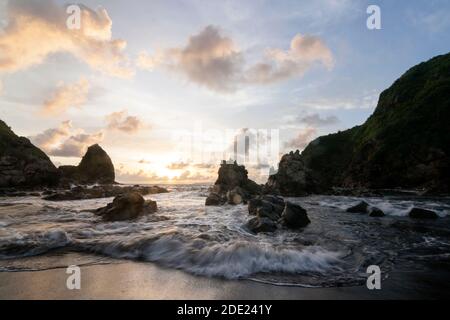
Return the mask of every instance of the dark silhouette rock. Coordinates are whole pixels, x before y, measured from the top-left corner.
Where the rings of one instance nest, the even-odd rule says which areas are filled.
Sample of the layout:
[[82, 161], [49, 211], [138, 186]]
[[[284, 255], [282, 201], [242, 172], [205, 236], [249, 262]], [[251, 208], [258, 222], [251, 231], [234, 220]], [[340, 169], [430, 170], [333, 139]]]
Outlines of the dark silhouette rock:
[[135, 192], [129, 192], [115, 197], [112, 203], [110, 203], [105, 207], [95, 210], [95, 214], [101, 216], [104, 220], [109, 221], [117, 221], [130, 220], [135, 219], [145, 214], [148, 214], [156, 212], [157, 208], [156, 202], [151, 200], [145, 201], [143, 197], [139, 193]]
[[369, 205], [367, 202], [363, 201], [362, 201], [358, 203], [358, 204], [347, 209], [346, 211], [350, 213], [358, 213], [365, 214], [369, 212], [368, 207], [369, 209]]
[[437, 219], [438, 217], [438, 216], [434, 211], [418, 208], [413, 208], [409, 213], [409, 217], [413, 218], [414, 219]]
[[285, 226], [292, 229], [305, 228], [310, 222], [306, 210], [300, 206], [289, 202], [286, 203], [284, 210], [281, 217], [282, 223]]
[[277, 227], [276, 223], [270, 219], [265, 217], [257, 217], [250, 219], [247, 223], [247, 228], [254, 233], [267, 232], [272, 232], [276, 231]]
[[7, 188], [11, 187], [20, 188], [39, 188], [47, 186], [53, 186], [57, 184], [59, 179], [59, 175], [58, 171], [46, 154], [32, 144], [27, 138], [17, 136], [4, 122], [0, 120], [0, 188]]
[[246, 203], [252, 198], [262, 192], [262, 187], [248, 178], [248, 173], [244, 166], [235, 163], [229, 164], [223, 161], [218, 172], [218, 178], [213, 186], [210, 190], [210, 194], [206, 200], [205, 204], [217, 206], [227, 203], [235, 205], [237, 204]]
[[132, 186], [108, 185], [97, 185], [90, 188], [79, 186], [74, 187], [69, 190], [64, 190], [46, 191], [43, 199], [50, 201], [58, 201], [81, 200], [100, 198], [113, 197], [126, 193], [131, 192], [136, 192], [144, 196], [149, 194], [166, 193], [169, 191], [164, 188], [157, 186], [138, 186], [140, 185]]
[[284, 196], [303, 196], [316, 193], [333, 193], [335, 188], [374, 190], [395, 189], [406, 189], [425, 190], [428, 195], [450, 194], [450, 135], [448, 131], [448, 120], [450, 116], [450, 54], [444, 54], [411, 68], [388, 89], [381, 93], [376, 110], [364, 124], [341, 132], [321, 137], [311, 142], [302, 152], [290, 153], [282, 157], [277, 174], [270, 176], [265, 188], [267, 192], [279, 193]]
[[115, 181], [115, 173], [113, 164], [107, 153], [97, 144], [96, 144], [89, 147], [78, 166], [62, 166], [58, 168], [61, 174], [62, 183], [89, 184], [113, 184]]
[[385, 213], [380, 209], [376, 207], [371, 207], [373, 208], [370, 208], [369, 212], [369, 216], [372, 217], [384, 217], [385, 215]]

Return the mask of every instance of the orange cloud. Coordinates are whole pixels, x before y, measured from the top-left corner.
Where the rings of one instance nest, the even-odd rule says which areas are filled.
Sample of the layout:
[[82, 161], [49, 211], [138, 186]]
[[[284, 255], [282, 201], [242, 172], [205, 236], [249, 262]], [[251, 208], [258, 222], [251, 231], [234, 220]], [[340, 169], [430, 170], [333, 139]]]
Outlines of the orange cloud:
[[53, 94], [52, 97], [45, 101], [43, 106], [42, 113], [45, 115], [53, 115], [60, 114], [64, 112], [71, 107], [80, 107], [86, 102], [89, 91], [90, 86], [89, 82], [85, 78], [81, 78], [78, 82], [70, 85], [61, 84]]
[[191, 81], [215, 91], [224, 92], [234, 91], [241, 84], [266, 84], [301, 76], [315, 64], [322, 64], [331, 69], [335, 63], [331, 51], [319, 37], [298, 34], [292, 39], [288, 50], [274, 49], [267, 49], [263, 62], [246, 66], [244, 56], [234, 43], [232, 39], [221, 34], [220, 30], [214, 26], [207, 26], [199, 33], [189, 37], [187, 44], [183, 47], [172, 48], [158, 51], [155, 55], [151, 55], [144, 51], [139, 54], [137, 61], [137, 66], [143, 69], [152, 70], [159, 66], [164, 66], [170, 70], [182, 73]]
[[106, 118], [108, 125], [107, 124], [108, 129], [117, 130], [127, 133], [132, 134], [130, 133], [135, 133], [145, 126], [139, 118], [135, 116], [131, 116], [127, 115], [127, 111], [123, 109], [123, 111], [111, 113]]
[[133, 71], [128, 66], [128, 62], [123, 52], [126, 46], [126, 41], [118, 39], [112, 39], [111, 32], [112, 22], [105, 9], [100, 8], [95, 11], [80, 4], [81, 14], [81, 27], [78, 31], [67, 28], [66, 21], [69, 15], [65, 12], [65, 8], [57, 6], [52, 0], [30, 0], [28, 1], [9, 1], [7, 8], [8, 24], [0, 36], [0, 71], [7, 72], [13, 72], [24, 69], [37, 64], [43, 63], [48, 56], [55, 53], [70, 53], [94, 69], [109, 75], [121, 77], [129, 77], [133, 75]]

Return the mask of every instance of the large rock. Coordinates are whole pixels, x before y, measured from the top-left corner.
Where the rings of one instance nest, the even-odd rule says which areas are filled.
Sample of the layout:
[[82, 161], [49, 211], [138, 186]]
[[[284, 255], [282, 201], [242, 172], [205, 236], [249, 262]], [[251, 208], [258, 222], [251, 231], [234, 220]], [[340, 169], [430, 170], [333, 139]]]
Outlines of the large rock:
[[310, 222], [306, 210], [301, 207], [301, 206], [290, 203], [291, 202], [286, 202], [286, 205], [281, 217], [282, 223], [285, 226], [292, 229], [297, 229], [306, 227]]
[[369, 205], [367, 202], [363, 201], [360, 202], [354, 206], [351, 207], [346, 210], [347, 212], [352, 213], [356, 213], [365, 214], [369, 212]]
[[407, 189], [428, 190], [428, 194], [450, 194], [450, 135], [448, 131], [450, 115], [450, 54], [436, 57], [409, 70], [388, 89], [381, 94], [375, 111], [364, 124], [345, 131], [321, 137], [313, 141], [300, 153], [291, 153], [282, 157], [277, 173], [269, 178], [266, 188], [269, 192], [277, 192], [285, 196], [302, 196], [314, 193], [332, 193], [334, 187], [371, 190], [378, 189]]
[[17, 136], [4, 122], [0, 120], [0, 188], [40, 188], [46, 186], [53, 186], [57, 184], [59, 179], [59, 174], [56, 168], [44, 152], [36, 147], [26, 138]]
[[131, 192], [136, 192], [144, 196], [149, 194], [166, 193], [169, 191], [164, 188], [157, 186], [141, 186], [137, 185], [133, 186], [109, 185], [96, 185], [91, 188], [80, 186], [73, 187], [69, 190], [59, 190], [49, 191], [51, 190], [45, 192], [44, 200], [55, 201], [82, 200], [100, 198], [113, 197], [126, 193]]
[[62, 183], [85, 184], [113, 184], [115, 181], [115, 172], [113, 163], [107, 153], [97, 144], [96, 144], [89, 147], [78, 166], [62, 166], [58, 168], [61, 174]]
[[218, 178], [213, 186], [210, 190], [210, 193], [205, 202], [205, 205], [212, 206], [222, 205], [226, 203], [235, 205], [245, 203], [262, 192], [262, 187], [248, 178], [248, 173], [244, 166], [236, 164], [236, 162], [232, 163], [227, 163], [223, 160], [218, 172]]
[[247, 228], [254, 233], [266, 232], [267, 233], [276, 231], [277, 227], [276, 223], [270, 219], [265, 217], [259, 218], [261, 217], [257, 217], [250, 219], [247, 223]]
[[135, 219], [145, 214], [153, 213], [157, 211], [157, 206], [156, 202], [151, 200], [145, 201], [143, 197], [139, 193], [135, 192], [129, 192], [115, 197], [112, 203], [110, 203], [105, 207], [97, 209], [95, 213], [100, 216], [107, 221], [117, 221], [130, 220]]
[[414, 219], [437, 219], [438, 217], [438, 216], [434, 211], [418, 208], [413, 208], [409, 213], [409, 217], [413, 218]]

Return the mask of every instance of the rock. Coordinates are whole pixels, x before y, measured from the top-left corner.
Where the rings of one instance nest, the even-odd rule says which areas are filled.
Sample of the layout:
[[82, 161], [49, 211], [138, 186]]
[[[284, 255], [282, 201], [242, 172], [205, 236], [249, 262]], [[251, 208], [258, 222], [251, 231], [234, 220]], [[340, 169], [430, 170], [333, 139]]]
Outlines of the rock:
[[231, 190], [228, 191], [226, 197], [227, 195], [227, 202], [230, 204], [234, 205], [238, 205], [243, 203], [245, 198], [246, 198], [246, 194], [243, 189], [239, 187], [236, 187]]
[[264, 218], [268, 218], [271, 220], [275, 222], [279, 220], [280, 216], [280, 213], [274, 210], [272, 205], [270, 203], [263, 201], [263, 203], [261, 207], [258, 207], [257, 212], [257, 216], [261, 218], [266, 217]]
[[334, 187], [362, 190], [401, 189], [427, 190], [427, 195], [450, 195], [450, 136], [448, 131], [450, 114], [448, 95], [450, 91], [450, 52], [433, 58], [412, 68], [393, 83], [391, 87], [381, 93], [375, 110], [365, 123], [347, 130], [320, 137], [311, 142], [302, 152], [292, 152], [282, 157], [276, 174], [270, 176], [265, 188], [269, 192], [277, 192], [284, 196], [303, 196], [314, 193], [332, 193]]
[[262, 199], [260, 198], [256, 198], [249, 200], [248, 205], [248, 210], [250, 215], [255, 215], [257, 214], [258, 206], [259, 208], [262, 204]]
[[234, 205], [245, 203], [257, 195], [261, 193], [263, 187], [248, 179], [248, 173], [244, 166], [239, 165], [235, 162], [230, 164], [223, 161], [218, 172], [218, 178], [213, 186], [210, 190], [210, 194], [206, 200], [205, 205], [217, 206], [227, 203]]
[[74, 187], [69, 190], [59, 190], [53, 191], [46, 190], [45, 195], [42, 199], [49, 201], [59, 201], [82, 200], [99, 198], [112, 197], [118, 196], [118, 195], [130, 192], [136, 192], [144, 196], [149, 194], [166, 193], [169, 191], [164, 188], [156, 186], [140, 186], [138, 185], [130, 187], [131, 186], [109, 185], [97, 185], [91, 188], [80, 186]]
[[380, 209], [376, 207], [371, 207], [373, 208], [370, 208], [369, 212], [369, 216], [372, 217], [384, 217], [385, 215], [385, 213]]
[[284, 210], [281, 217], [282, 223], [285, 226], [292, 229], [296, 229], [306, 227], [310, 222], [306, 210], [301, 207], [301, 206], [290, 203], [291, 202], [286, 202]]
[[364, 214], [368, 213], [369, 204], [363, 200], [356, 205], [347, 209], [346, 211], [350, 213], [359, 213]]
[[266, 232], [274, 232], [277, 228], [277, 227], [276, 223], [269, 219], [265, 217], [255, 217], [248, 221], [246, 227], [251, 231], [255, 233]]
[[59, 174], [56, 168], [44, 152], [35, 146], [26, 138], [17, 136], [4, 122], [0, 120], [0, 188], [7, 188], [11, 187], [20, 188], [42, 188], [48, 186], [55, 186], [58, 182], [59, 178]]
[[144, 199], [139, 193], [135, 192], [131, 192], [115, 197], [112, 203], [110, 203], [105, 207], [95, 210], [95, 213], [100, 216], [105, 220], [110, 221], [119, 221], [135, 219], [144, 214], [152, 213], [156, 211], [157, 207], [156, 202], [150, 200], [146, 201]]
[[96, 144], [89, 147], [78, 166], [62, 166], [58, 168], [61, 175], [62, 183], [85, 184], [113, 184], [115, 181], [115, 173], [113, 164], [107, 153], [97, 144]]
[[413, 208], [409, 213], [409, 217], [415, 219], [437, 219], [438, 217], [438, 216], [434, 211], [418, 208]]

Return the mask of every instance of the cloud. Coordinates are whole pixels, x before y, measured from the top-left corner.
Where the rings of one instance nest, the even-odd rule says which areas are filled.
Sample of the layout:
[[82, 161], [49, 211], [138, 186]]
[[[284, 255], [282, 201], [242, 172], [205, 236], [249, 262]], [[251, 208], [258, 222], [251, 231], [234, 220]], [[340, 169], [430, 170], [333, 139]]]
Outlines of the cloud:
[[286, 52], [280, 49], [270, 49], [266, 50], [266, 61], [257, 64], [249, 68], [246, 73], [246, 81], [250, 83], [270, 83], [301, 76], [316, 63], [325, 65], [330, 70], [334, 64], [333, 56], [330, 50], [319, 37], [298, 34], [291, 40], [290, 47]]
[[299, 116], [293, 121], [296, 123], [300, 123], [305, 124], [309, 126], [316, 127], [326, 126], [333, 125], [339, 123], [339, 119], [335, 116], [328, 116], [324, 118], [321, 118], [319, 114], [315, 113], [317, 114], [312, 114], [305, 116]]
[[107, 124], [108, 129], [121, 131], [130, 134], [135, 133], [145, 126], [143, 124], [136, 116], [128, 116], [126, 110], [115, 112], [110, 114], [106, 116]]
[[197, 34], [190, 36], [188, 42], [184, 47], [172, 48], [158, 51], [155, 55], [151, 55], [144, 51], [139, 54], [136, 65], [141, 68], [151, 70], [161, 66], [183, 74], [191, 81], [214, 91], [225, 92], [235, 91], [241, 84], [266, 84], [284, 80], [294, 77], [302, 76], [309, 68], [316, 64], [322, 64], [331, 69], [334, 63], [333, 56], [330, 50], [319, 37], [297, 34], [292, 40], [287, 51], [280, 49], [266, 49], [264, 61], [246, 67], [244, 55], [234, 43], [232, 39], [221, 34], [219, 28], [209, 25]]
[[118, 39], [113, 39], [111, 33], [112, 21], [104, 7], [93, 10], [83, 5], [79, 5], [81, 12], [81, 29], [69, 29], [66, 25], [66, 21], [69, 16], [63, 7], [57, 6], [53, 0], [17, 0], [8, 2], [7, 9], [8, 22], [0, 36], [0, 72], [13, 72], [26, 69], [34, 65], [43, 63], [49, 55], [57, 53], [69, 53], [90, 66], [94, 69], [109, 75], [121, 77], [129, 77], [134, 74], [123, 52], [126, 46], [126, 41]]
[[307, 128], [303, 130], [295, 137], [295, 138], [285, 143], [285, 148], [288, 149], [304, 149], [317, 133], [317, 130], [314, 128]]
[[230, 38], [221, 35], [220, 31], [217, 27], [211, 26], [206, 26], [200, 33], [190, 36], [188, 42], [185, 47], [168, 49], [153, 56], [143, 52], [139, 55], [137, 65], [145, 69], [151, 69], [162, 64], [170, 69], [184, 74], [189, 80], [213, 90], [220, 91], [230, 91], [234, 90], [234, 84], [237, 79], [242, 63], [242, 58], [241, 54], [236, 48], [233, 42]]
[[73, 107], [77, 107], [79, 108], [86, 102], [90, 87], [89, 83], [86, 79], [82, 78], [76, 83], [67, 85], [62, 82], [59, 86], [49, 99], [44, 102], [42, 110], [42, 114], [47, 115], [56, 115], [65, 112], [68, 108]]
[[184, 169], [190, 166], [189, 165], [189, 164], [182, 162], [175, 162], [177, 163], [172, 163], [167, 166], [168, 169], [175, 170], [179, 170]]
[[30, 140], [50, 156], [69, 157], [79, 157], [83, 156], [89, 146], [101, 142], [104, 136], [102, 131], [92, 134], [87, 134], [81, 129], [74, 129], [70, 121], [63, 121], [58, 128], [48, 129], [41, 133], [31, 137]]

